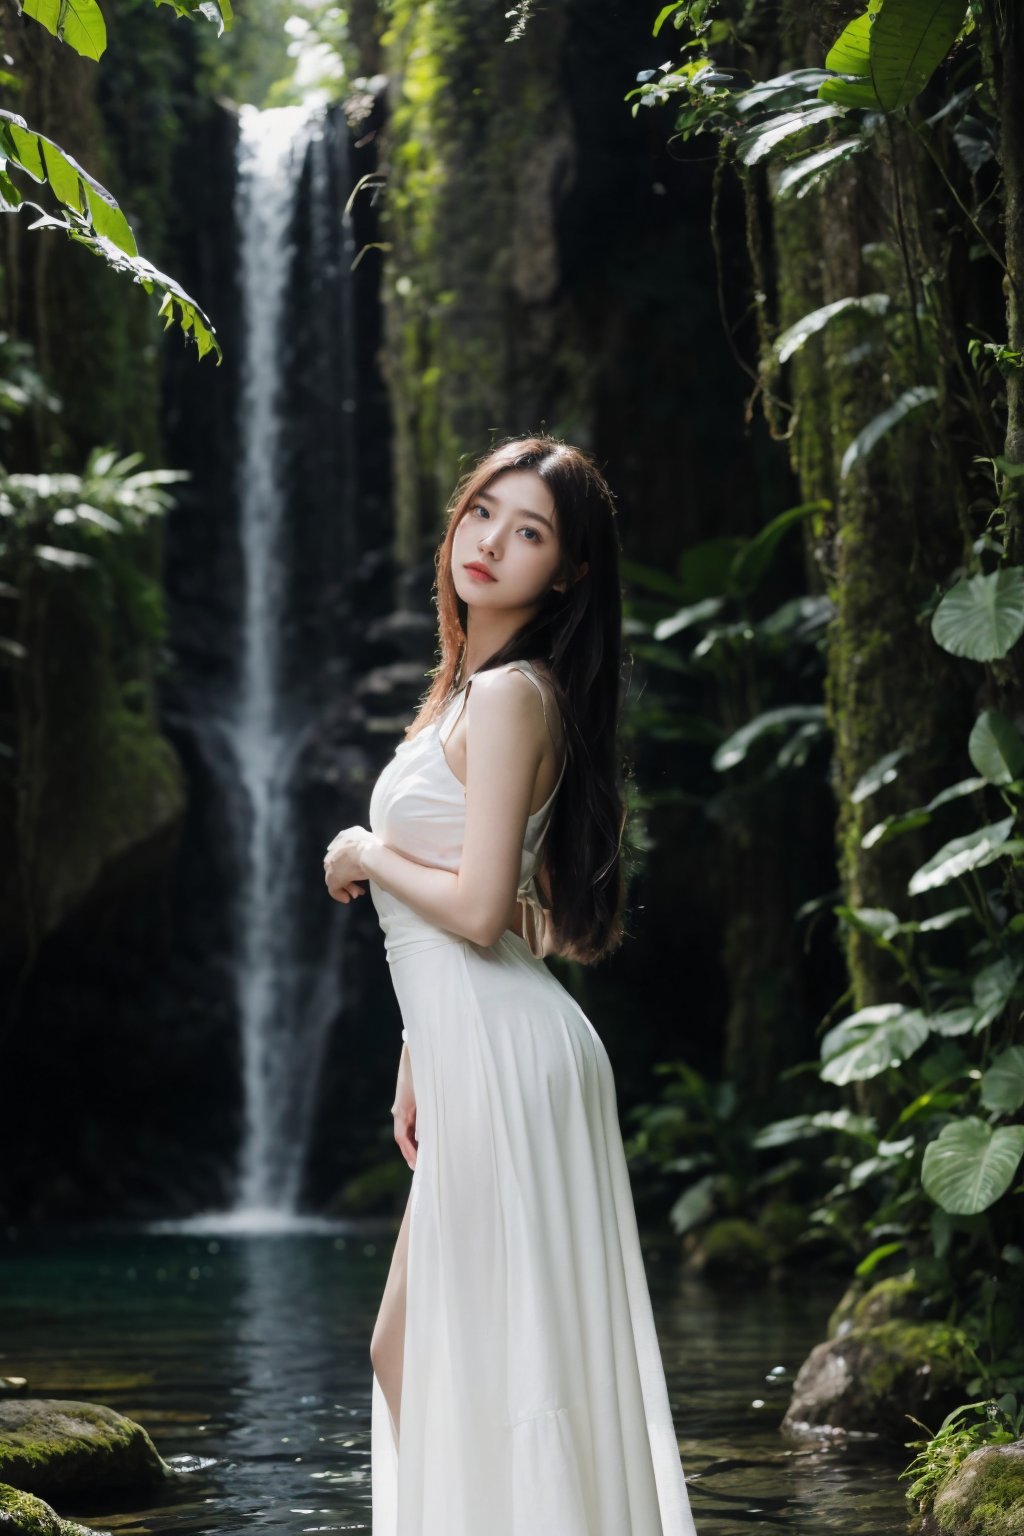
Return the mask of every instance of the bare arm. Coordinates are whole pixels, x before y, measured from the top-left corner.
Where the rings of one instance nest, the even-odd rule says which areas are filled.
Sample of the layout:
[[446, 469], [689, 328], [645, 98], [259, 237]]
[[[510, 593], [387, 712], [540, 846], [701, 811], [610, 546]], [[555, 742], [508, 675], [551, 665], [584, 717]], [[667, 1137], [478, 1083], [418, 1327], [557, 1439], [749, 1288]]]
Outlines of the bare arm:
[[536, 687], [517, 671], [496, 671], [475, 677], [466, 702], [466, 816], [462, 860], [457, 873], [419, 864], [376, 840], [368, 842], [362, 859], [368, 876], [384, 890], [408, 904], [430, 922], [481, 945], [491, 946], [515, 921], [522, 849], [536, 777], [545, 749], [547, 729]]

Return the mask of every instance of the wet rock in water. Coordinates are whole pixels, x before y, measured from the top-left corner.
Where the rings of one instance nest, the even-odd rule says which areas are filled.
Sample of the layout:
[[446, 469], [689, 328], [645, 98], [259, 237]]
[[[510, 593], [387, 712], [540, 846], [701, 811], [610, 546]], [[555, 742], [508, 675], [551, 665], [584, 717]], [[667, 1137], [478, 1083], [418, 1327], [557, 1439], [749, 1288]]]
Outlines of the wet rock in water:
[[1024, 1439], [1006, 1444], [982, 1447], [970, 1453], [940, 1490], [920, 1529], [936, 1536], [1024, 1536]]
[[818, 1434], [829, 1429], [875, 1434], [903, 1445], [915, 1429], [907, 1414], [931, 1423], [939, 1421], [966, 1397], [964, 1384], [978, 1368], [966, 1337], [959, 1329], [938, 1321], [918, 1322], [892, 1319], [873, 1326], [851, 1326], [848, 1331], [816, 1345], [795, 1378], [792, 1398], [781, 1427], [792, 1434]]
[[147, 1432], [134, 1421], [103, 1405], [69, 1400], [18, 1398], [0, 1401], [0, 1479], [26, 1491], [51, 1497], [82, 1493], [117, 1492], [151, 1488], [175, 1476], [174, 1470], [161, 1458]]
[[27, 1388], [27, 1378], [14, 1376], [6, 1377], [0, 1377], [0, 1396], [7, 1396], [25, 1392]]
[[63, 1519], [43, 1500], [0, 1482], [0, 1529], [8, 1536], [101, 1536], [98, 1532], [73, 1521]]
[[918, 1320], [927, 1294], [910, 1271], [886, 1278], [865, 1289], [862, 1282], [853, 1282], [830, 1315], [827, 1331], [829, 1337], [842, 1336], [855, 1327], [875, 1326], [896, 1318]]

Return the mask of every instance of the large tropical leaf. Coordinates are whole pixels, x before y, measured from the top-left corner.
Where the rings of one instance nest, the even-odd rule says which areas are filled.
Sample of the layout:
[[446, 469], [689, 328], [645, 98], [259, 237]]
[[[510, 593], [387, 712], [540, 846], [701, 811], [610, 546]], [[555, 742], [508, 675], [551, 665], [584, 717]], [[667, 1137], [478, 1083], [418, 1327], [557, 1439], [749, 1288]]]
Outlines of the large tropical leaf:
[[862, 463], [887, 434], [910, 414], [938, 396], [938, 390], [932, 386], [913, 386], [902, 394], [892, 405], [874, 417], [848, 446], [844, 453], [840, 470], [841, 478], [845, 478], [853, 468]]
[[21, 13], [39, 22], [54, 36], [84, 57], [98, 60], [106, 48], [107, 38], [105, 22], [97, 0], [22, 0]]
[[768, 567], [776, 549], [785, 534], [815, 512], [829, 512], [833, 504], [825, 498], [792, 507], [778, 514], [765, 525], [735, 556], [730, 571], [733, 589], [751, 593], [758, 586]]
[[1009, 840], [1015, 817], [1012, 815], [996, 823], [986, 825], [949, 841], [913, 874], [908, 884], [908, 894], [915, 895], [940, 887], [972, 869], [982, 866], [991, 860], [990, 856], [1001, 851]]
[[1007, 716], [996, 710], [985, 710], [980, 714], [971, 731], [968, 743], [969, 757], [977, 770], [989, 783], [1006, 785], [1024, 777], [1024, 742], [1016, 728]]
[[1024, 1150], [1024, 1125], [1005, 1126], [995, 1129], [977, 1117], [969, 1117], [946, 1126], [937, 1138], [925, 1147], [922, 1163], [922, 1184], [929, 1196], [948, 1213], [967, 1215], [977, 1214], [991, 1206], [1010, 1187]]
[[796, 705], [778, 707], [764, 712], [730, 735], [718, 748], [712, 757], [712, 766], [719, 771], [724, 771], [743, 761], [754, 742], [766, 734], [795, 725], [812, 724], [820, 731], [825, 726], [826, 714], [824, 707], [819, 705]]
[[869, 147], [866, 139], [858, 136], [840, 141], [790, 162], [780, 172], [773, 189], [774, 201], [781, 201], [792, 195], [800, 199], [821, 186], [835, 169], [844, 164], [855, 154], [862, 152]]
[[994, 1058], [982, 1077], [980, 1087], [980, 1101], [985, 1108], [1003, 1113], [1012, 1114], [1024, 1106], [1024, 1045], [1011, 1045]]
[[870, 71], [874, 88], [884, 110], [891, 111], [908, 103], [924, 89], [935, 70], [940, 66], [961, 31], [967, 9], [965, 0], [884, 0], [870, 30]]
[[921, 92], [949, 52], [963, 26], [967, 9], [965, 0], [877, 0], [866, 12], [850, 21], [826, 56], [825, 65], [843, 78], [832, 77], [821, 84], [818, 91], [820, 99], [846, 106], [891, 111], [908, 103]]
[[748, 165], [756, 163], [790, 137], [816, 122], [835, 116], [843, 115], [838, 107], [817, 103], [812, 103], [781, 112], [755, 125], [738, 137], [737, 151], [741, 159]]
[[828, 1133], [843, 1133], [867, 1141], [872, 1141], [875, 1124], [873, 1118], [857, 1115], [846, 1107], [835, 1110], [825, 1110], [803, 1114], [768, 1123], [758, 1129], [751, 1138], [751, 1145], [759, 1149], [769, 1149]]
[[931, 633], [936, 642], [949, 653], [975, 661], [984, 662], [1004, 657], [1024, 632], [1024, 573], [1019, 568], [1004, 566], [988, 574], [982, 574], [960, 580], [943, 597], [932, 616]]
[[907, 1008], [899, 1004], [883, 1004], [865, 1007], [834, 1026], [822, 1039], [820, 1078], [839, 1086], [871, 1078], [892, 1067], [898, 1066], [922, 1045], [930, 1033], [930, 1022], [919, 1010]]
[[818, 333], [837, 315], [851, 311], [879, 317], [887, 312], [891, 299], [887, 293], [872, 293], [861, 296], [850, 296], [834, 301], [807, 314], [790, 326], [775, 339], [773, 348], [780, 363], [786, 362], [813, 335]]

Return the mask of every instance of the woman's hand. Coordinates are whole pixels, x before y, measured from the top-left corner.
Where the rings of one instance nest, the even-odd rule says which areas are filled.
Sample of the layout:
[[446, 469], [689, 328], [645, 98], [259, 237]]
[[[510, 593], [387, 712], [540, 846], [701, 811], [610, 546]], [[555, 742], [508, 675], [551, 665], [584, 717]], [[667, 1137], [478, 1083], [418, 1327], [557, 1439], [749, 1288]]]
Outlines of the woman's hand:
[[415, 1168], [418, 1146], [415, 1136], [416, 1106], [411, 1070], [411, 1058], [407, 1046], [403, 1044], [399, 1067], [394, 1103], [392, 1107], [395, 1139], [410, 1168]]
[[340, 831], [329, 844], [323, 862], [327, 889], [332, 898], [345, 903], [364, 893], [366, 887], [356, 882], [369, 878], [363, 860], [363, 854], [369, 841], [375, 840], [374, 834], [363, 827], [356, 825]]

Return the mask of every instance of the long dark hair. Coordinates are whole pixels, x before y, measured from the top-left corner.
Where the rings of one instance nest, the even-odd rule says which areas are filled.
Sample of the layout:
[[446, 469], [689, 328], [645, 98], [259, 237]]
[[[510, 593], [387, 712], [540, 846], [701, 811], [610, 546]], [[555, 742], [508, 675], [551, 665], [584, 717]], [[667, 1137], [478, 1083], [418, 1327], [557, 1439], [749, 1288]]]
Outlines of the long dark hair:
[[[461, 478], [448, 505], [445, 531], [436, 554], [436, 603], [438, 615], [440, 660], [407, 737], [415, 735], [437, 716], [463, 678], [468, 608], [456, 591], [451, 574], [451, 550], [456, 527], [479, 493], [504, 471], [533, 470], [544, 480], [555, 502], [563, 565], [556, 578], [569, 580], [565, 593], [548, 588], [537, 611], [479, 670], [521, 659], [543, 662], [553, 681], [563, 723], [567, 754], [565, 770], [544, 841], [540, 877], [559, 955], [590, 965], [612, 952], [622, 942], [625, 888], [622, 842], [627, 813], [624, 788], [630, 765], [620, 757], [619, 731], [622, 606], [619, 566], [620, 551], [613, 494], [589, 454], [554, 437], [543, 435], [509, 439], [490, 450]], [[581, 580], [575, 580], [584, 561], [589, 566]]]

